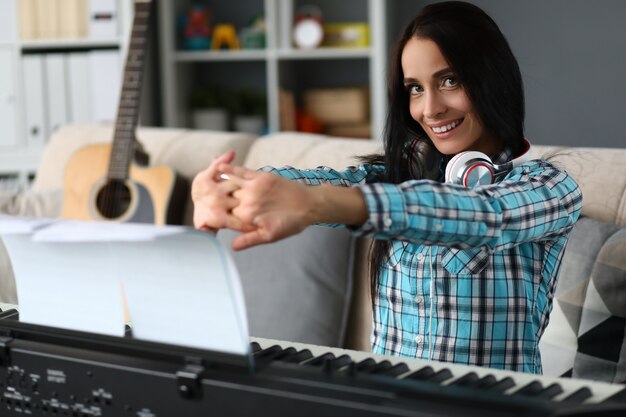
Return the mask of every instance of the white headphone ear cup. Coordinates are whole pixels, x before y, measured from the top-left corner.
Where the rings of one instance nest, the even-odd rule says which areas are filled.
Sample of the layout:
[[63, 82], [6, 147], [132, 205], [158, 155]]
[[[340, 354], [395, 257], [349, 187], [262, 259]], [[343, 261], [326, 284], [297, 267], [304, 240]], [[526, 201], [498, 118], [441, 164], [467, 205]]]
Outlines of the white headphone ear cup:
[[489, 157], [481, 152], [473, 151], [468, 151], [466, 152], [462, 152], [454, 156], [448, 163], [446, 167], [445, 180], [446, 183], [450, 183], [464, 185], [462, 179], [458, 178], [460, 173], [465, 169], [469, 161], [476, 159], [481, 159], [486, 161], [492, 163]]

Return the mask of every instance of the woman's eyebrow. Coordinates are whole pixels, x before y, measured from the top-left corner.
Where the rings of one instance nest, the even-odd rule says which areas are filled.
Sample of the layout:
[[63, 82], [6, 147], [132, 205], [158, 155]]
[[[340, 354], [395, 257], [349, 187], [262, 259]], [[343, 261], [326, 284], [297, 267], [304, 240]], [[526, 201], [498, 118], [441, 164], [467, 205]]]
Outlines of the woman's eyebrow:
[[449, 67], [445, 67], [447, 68], [444, 68], [435, 72], [432, 76], [432, 78], [438, 78], [449, 73], [451, 73], [453, 72], [451, 68]]
[[[434, 73], [431, 77], [433, 79], [437, 79], [444, 75], [448, 74], [453, 72], [451, 68], [450, 67], [446, 67], [444, 68], [439, 70]], [[403, 82], [405, 85], [408, 84], [418, 83], [418, 79], [408, 77], [403, 79]]]

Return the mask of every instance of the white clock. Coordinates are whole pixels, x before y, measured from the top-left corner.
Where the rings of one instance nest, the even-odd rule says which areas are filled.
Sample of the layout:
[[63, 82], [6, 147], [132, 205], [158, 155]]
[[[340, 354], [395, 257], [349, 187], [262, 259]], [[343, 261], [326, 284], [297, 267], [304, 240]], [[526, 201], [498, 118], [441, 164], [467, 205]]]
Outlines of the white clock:
[[319, 20], [314, 18], [303, 18], [294, 25], [293, 32], [293, 39], [294, 43], [298, 48], [307, 49], [312, 49], [317, 47], [322, 43], [323, 37], [323, 27]]

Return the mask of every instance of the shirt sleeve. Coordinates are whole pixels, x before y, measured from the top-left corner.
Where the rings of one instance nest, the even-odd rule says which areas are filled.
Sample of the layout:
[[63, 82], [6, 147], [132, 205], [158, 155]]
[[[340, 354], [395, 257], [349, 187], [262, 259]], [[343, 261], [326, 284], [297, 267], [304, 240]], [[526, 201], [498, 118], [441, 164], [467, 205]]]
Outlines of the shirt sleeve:
[[576, 181], [568, 174], [546, 161], [532, 161], [513, 170], [500, 182], [471, 189], [459, 185], [447, 184], [426, 180], [413, 180], [398, 184], [378, 183], [359, 186], [365, 196], [369, 219], [360, 227], [351, 229], [356, 235], [368, 235], [378, 239], [397, 239], [432, 245], [441, 245], [463, 249], [486, 246], [492, 250], [500, 250], [530, 241], [549, 240], [569, 232], [579, 217], [582, 206], [582, 194]]
[[294, 180], [309, 185], [331, 184], [332, 185], [350, 187], [379, 181], [384, 171], [384, 166], [363, 164], [358, 166], [349, 167], [342, 171], [323, 166], [313, 169], [299, 169], [289, 166], [278, 168], [267, 166], [259, 169], [259, 171], [268, 172], [278, 175], [287, 179]]

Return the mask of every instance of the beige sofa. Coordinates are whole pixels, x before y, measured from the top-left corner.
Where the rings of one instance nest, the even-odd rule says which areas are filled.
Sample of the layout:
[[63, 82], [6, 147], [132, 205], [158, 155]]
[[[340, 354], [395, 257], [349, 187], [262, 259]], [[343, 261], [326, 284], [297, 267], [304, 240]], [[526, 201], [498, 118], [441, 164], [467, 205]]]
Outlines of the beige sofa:
[[[344, 229], [330, 229], [334, 231], [315, 232], [280, 247], [260, 248], [258, 253], [252, 252], [235, 254], [237, 265], [251, 275], [244, 278], [244, 289], [252, 322], [252, 335], [369, 350], [370, 312], [366, 259], [367, 242], [350, 237]], [[533, 154], [537, 156], [560, 152], [555, 159], [578, 179], [584, 195], [583, 213], [585, 219], [570, 253], [565, 255], [573, 261], [562, 269], [562, 282], [577, 274], [581, 276], [559, 286], [566, 304], [555, 303], [553, 320], [545, 334], [542, 350], [546, 366], [546, 373], [585, 376], [574, 363], [580, 356], [577, 341], [583, 329], [584, 312], [593, 307], [593, 300], [588, 300], [589, 287], [598, 290], [594, 284], [594, 271], [607, 264], [623, 272], [626, 255], [626, 235], [620, 227], [626, 225], [626, 149], [561, 148], [536, 146]], [[251, 167], [291, 165], [304, 168], [322, 165], [340, 168], [357, 163], [356, 156], [380, 152], [382, 143], [375, 141], [335, 138], [301, 133], [278, 133], [259, 138], [247, 134], [160, 128], [140, 128], [136, 134], [151, 156], [151, 165], [171, 165], [181, 174], [190, 179], [216, 156], [230, 149], [237, 151], [236, 162]], [[104, 125], [74, 125], [61, 128], [52, 136], [43, 156], [31, 191], [14, 195], [0, 195], [0, 213], [56, 217], [60, 213], [64, 168], [71, 154], [83, 145], [111, 141], [112, 127]], [[0, 302], [16, 303], [15, 288], [6, 254], [0, 246]], [[610, 377], [606, 374], [597, 379], [613, 380], [625, 379], [623, 359], [616, 358]], [[184, 223], [191, 224], [192, 206], [189, 202]], [[335, 245], [332, 254], [310, 251]], [[582, 257], [577, 250], [589, 258], [584, 267], [575, 263]], [[626, 315], [602, 305], [602, 313]], [[571, 312], [565, 306], [577, 306], [574, 321], [577, 325], [572, 324]], [[626, 281], [616, 286], [626, 298]], [[232, 235], [220, 235], [226, 245]]]

